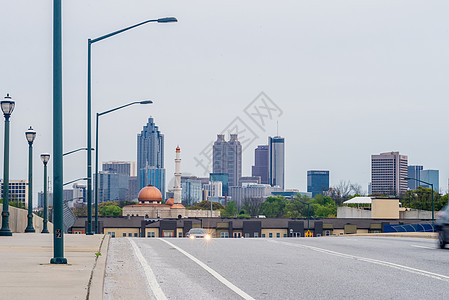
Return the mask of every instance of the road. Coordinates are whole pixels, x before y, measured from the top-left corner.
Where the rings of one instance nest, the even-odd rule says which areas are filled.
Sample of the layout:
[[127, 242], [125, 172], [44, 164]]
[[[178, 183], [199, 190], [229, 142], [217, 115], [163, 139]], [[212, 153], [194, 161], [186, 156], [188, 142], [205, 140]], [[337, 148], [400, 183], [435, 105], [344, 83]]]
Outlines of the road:
[[330, 299], [449, 299], [449, 249], [436, 249], [436, 240], [409, 238], [374, 237], [321, 237], [323, 238], [233, 239], [193, 240], [176, 238], [168, 239], [128, 238], [111, 239], [105, 282], [105, 299]]

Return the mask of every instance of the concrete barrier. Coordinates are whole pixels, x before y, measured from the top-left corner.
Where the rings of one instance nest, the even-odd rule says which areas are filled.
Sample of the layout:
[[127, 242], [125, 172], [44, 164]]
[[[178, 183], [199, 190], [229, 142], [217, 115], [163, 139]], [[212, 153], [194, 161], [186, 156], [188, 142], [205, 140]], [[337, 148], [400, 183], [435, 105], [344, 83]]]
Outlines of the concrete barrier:
[[[27, 216], [28, 212], [26, 209], [22, 209], [10, 206], [9, 207], [9, 214], [10, 212], [9, 220], [9, 224], [10, 230], [14, 233], [23, 233], [28, 225], [28, 221]], [[39, 233], [43, 230], [43, 219], [35, 214], [33, 214], [33, 225], [36, 232]], [[51, 233], [53, 232], [53, 224], [49, 222], [47, 224], [48, 231]], [[0, 218], [1, 221], [1, 215]]]

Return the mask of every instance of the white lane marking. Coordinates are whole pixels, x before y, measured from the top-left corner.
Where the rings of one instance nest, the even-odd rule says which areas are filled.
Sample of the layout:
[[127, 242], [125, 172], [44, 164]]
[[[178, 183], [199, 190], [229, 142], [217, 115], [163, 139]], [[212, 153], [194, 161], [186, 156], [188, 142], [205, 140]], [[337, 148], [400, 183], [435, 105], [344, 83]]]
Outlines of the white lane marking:
[[271, 240], [265, 240], [273, 243], [285, 244], [285, 245], [297, 247], [311, 250], [345, 258], [358, 260], [370, 263], [384, 266], [420, 275], [439, 280], [449, 282], [449, 276], [444, 275], [431, 272], [410, 267], [389, 262], [357, 256], [338, 252], [321, 248], [310, 246], [303, 245], [277, 241]]
[[256, 300], [255, 299], [233, 284], [214, 270], [213, 269], [209, 267], [201, 261], [177, 246], [163, 239], [158, 239], [166, 243], [180, 252], [196, 263], [208, 272], [218, 280], [229, 288], [244, 299], [252, 300]]
[[435, 249], [435, 247], [430, 247], [418, 245], [409, 245], [412, 247], [418, 248], [431, 249]]
[[148, 283], [154, 295], [157, 300], [167, 300], [167, 299], [164, 293], [159, 285], [155, 276], [152, 270], [146, 260], [143, 256], [140, 250], [136, 244], [132, 239], [128, 239], [134, 249], [136, 255], [138, 259], [144, 270], [147, 280]]

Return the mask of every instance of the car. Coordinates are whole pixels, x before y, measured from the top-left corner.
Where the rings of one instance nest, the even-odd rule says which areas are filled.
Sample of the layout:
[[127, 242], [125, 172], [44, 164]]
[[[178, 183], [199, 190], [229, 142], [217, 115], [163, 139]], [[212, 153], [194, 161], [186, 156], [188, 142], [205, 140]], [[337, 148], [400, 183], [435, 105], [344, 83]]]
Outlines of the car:
[[203, 238], [207, 240], [211, 239], [211, 235], [207, 233], [206, 229], [200, 228], [192, 228], [194, 229], [190, 229], [186, 236], [191, 239], [202, 238]]
[[445, 248], [445, 245], [449, 243], [449, 202], [444, 208], [437, 213], [436, 227], [437, 233], [438, 231], [439, 247], [441, 248]]

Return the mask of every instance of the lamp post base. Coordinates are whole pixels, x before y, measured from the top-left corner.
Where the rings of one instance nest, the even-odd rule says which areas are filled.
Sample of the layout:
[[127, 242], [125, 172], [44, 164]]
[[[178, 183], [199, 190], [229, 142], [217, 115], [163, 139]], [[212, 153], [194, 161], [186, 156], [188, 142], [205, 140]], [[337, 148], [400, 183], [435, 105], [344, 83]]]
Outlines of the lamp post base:
[[94, 233], [92, 232], [86, 232], [86, 235], [94, 235]]
[[35, 233], [35, 229], [32, 227], [28, 227], [25, 229], [25, 233]]
[[50, 232], [46, 229], [44, 229], [40, 232], [43, 233], [48, 233]]
[[55, 257], [57, 258], [52, 258], [50, 261], [51, 264], [67, 264], [67, 259], [62, 257]]
[[32, 215], [28, 214], [28, 225], [26, 229], [25, 228], [25, 233], [33, 233], [35, 232], [35, 228], [34, 230], [33, 224]]
[[12, 231], [11, 233], [10, 229], [3, 229], [1, 230], [0, 231], [0, 236], [12, 236]]

